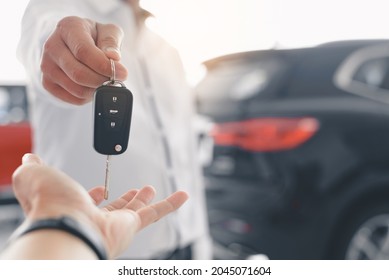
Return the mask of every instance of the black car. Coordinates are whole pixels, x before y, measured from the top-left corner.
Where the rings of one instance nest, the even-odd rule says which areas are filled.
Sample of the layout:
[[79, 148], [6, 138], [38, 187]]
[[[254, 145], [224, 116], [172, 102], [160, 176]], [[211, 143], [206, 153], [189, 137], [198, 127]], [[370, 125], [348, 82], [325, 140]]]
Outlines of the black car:
[[243, 259], [256, 254], [265, 254], [270, 259], [389, 259], [389, 40], [361, 40], [328, 43], [316, 47], [284, 50], [262, 50], [233, 54], [206, 61], [207, 75], [196, 87], [199, 115], [207, 118], [212, 126], [210, 133], [213, 145], [207, 152], [212, 154], [204, 168], [211, 233], [215, 242], [215, 259]]

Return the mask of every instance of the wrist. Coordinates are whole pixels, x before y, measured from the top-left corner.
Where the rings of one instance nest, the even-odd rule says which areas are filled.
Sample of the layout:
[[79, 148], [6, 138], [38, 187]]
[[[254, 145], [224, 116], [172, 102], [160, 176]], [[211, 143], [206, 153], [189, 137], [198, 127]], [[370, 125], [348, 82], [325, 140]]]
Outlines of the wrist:
[[[12, 243], [18, 242], [18, 239], [34, 234], [40, 233], [46, 236], [49, 231], [51, 230], [64, 233], [78, 239], [78, 243], [82, 242], [81, 246], [88, 247], [100, 260], [107, 259], [107, 252], [103, 237], [100, 232], [96, 227], [92, 227], [87, 223], [83, 223], [70, 216], [61, 216], [57, 217], [54, 217], [31, 220], [25, 224], [18, 230], [12, 236], [9, 242], [11, 247]], [[63, 245], [63, 241], [65, 240], [70, 243], [76, 240], [70, 241], [69, 236], [56, 240], [57, 243]]]

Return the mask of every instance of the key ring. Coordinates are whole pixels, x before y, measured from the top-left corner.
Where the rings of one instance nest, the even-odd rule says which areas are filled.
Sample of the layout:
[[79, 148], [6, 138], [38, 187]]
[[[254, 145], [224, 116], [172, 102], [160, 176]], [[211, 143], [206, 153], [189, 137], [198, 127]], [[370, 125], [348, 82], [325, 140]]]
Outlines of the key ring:
[[110, 59], [111, 69], [111, 75], [110, 80], [103, 83], [103, 85], [119, 86], [124, 87], [126, 86], [120, 81], [116, 80], [116, 72], [114, 60]]
[[110, 59], [111, 67], [111, 75], [112, 73], [110, 80], [113, 85], [115, 83], [116, 73], [115, 65], [113, 59]]

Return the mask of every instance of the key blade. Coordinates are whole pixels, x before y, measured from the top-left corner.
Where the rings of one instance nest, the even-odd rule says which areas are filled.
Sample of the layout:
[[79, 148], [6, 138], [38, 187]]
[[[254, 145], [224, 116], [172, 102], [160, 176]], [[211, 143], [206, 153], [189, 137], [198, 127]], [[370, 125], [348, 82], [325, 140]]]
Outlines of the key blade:
[[107, 155], [106, 164], [105, 181], [104, 198], [106, 200], [108, 200], [109, 194], [109, 184], [110, 162], [110, 155]]

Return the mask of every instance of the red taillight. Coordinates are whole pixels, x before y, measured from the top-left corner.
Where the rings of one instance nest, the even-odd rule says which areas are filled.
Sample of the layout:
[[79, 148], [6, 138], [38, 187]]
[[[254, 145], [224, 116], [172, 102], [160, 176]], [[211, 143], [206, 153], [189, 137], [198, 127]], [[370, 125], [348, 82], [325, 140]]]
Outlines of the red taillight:
[[275, 151], [292, 149], [297, 147], [305, 142], [313, 136], [319, 130], [319, 122], [315, 118], [307, 117], [302, 117], [298, 118], [265, 118], [245, 120], [244, 121], [219, 124], [215, 125], [215, 126], [211, 133], [216, 145], [229, 146], [237, 146], [243, 149], [247, 150], [260, 152], [265, 151]]

